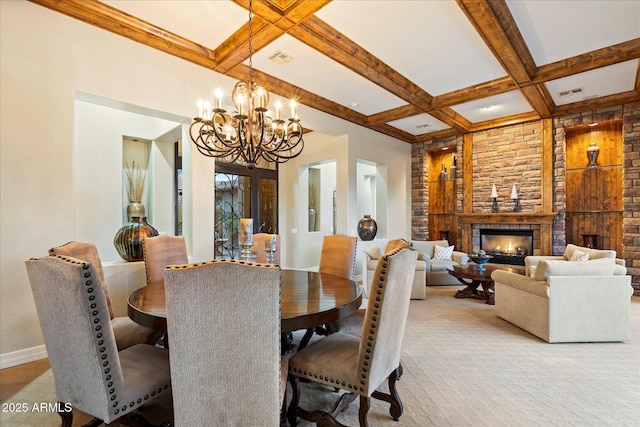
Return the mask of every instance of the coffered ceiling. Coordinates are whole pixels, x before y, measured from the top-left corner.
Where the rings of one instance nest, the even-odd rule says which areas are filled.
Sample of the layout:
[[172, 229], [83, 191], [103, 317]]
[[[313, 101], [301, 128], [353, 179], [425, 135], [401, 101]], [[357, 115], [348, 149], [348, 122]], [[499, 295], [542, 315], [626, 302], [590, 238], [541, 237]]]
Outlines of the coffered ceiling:
[[[462, 133], [640, 100], [640, 1], [636, 0], [333, 0], [253, 0], [253, 63], [257, 79], [273, 94], [295, 99], [305, 107], [314, 109], [411, 143]], [[231, 77], [246, 80], [248, 73], [248, 0], [107, 0], [103, 2], [84, 0], [30, 0], [41, 5]]]

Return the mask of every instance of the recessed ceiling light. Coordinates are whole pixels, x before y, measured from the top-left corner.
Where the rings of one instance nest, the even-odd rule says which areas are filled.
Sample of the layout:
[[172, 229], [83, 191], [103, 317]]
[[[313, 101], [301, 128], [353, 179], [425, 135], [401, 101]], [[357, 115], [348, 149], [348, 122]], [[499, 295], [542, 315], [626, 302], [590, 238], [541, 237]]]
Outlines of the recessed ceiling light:
[[489, 105], [482, 107], [483, 112], [484, 111], [489, 111], [493, 110], [497, 108], [497, 105], [493, 104], [491, 105]]
[[431, 127], [431, 125], [426, 123], [425, 124], [421, 124], [416, 126], [417, 129], [423, 129]]
[[349, 105], [353, 108], [355, 108], [359, 107], [359, 103], [355, 102], [353, 102]]

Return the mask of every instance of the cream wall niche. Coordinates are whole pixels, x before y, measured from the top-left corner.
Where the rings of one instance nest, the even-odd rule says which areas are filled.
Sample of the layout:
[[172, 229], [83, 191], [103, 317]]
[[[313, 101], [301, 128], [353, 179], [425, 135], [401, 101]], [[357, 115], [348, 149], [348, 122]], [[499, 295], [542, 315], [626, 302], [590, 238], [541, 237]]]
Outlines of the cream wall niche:
[[173, 234], [173, 195], [174, 189], [173, 166], [173, 143], [163, 142], [162, 137], [181, 127], [181, 123], [76, 100], [75, 107], [75, 193], [76, 221], [75, 240], [95, 242], [103, 262], [122, 261], [113, 244], [113, 238], [118, 230], [126, 221], [126, 207], [128, 203], [126, 175], [123, 168], [126, 159], [136, 160], [147, 173], [143, 200], [148, 220], [160, 233]]

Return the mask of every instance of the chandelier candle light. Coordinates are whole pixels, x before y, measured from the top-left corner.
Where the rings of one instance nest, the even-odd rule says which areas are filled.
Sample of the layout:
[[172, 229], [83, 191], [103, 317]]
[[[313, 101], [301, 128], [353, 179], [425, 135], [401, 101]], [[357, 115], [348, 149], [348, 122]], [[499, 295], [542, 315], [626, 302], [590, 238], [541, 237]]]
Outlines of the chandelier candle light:
[[261, 158], [268, 162], [282, 163], [298, 156], [304, 147], [303, 130], [296, 112], [296, 102], [291, 100], [290, 117], [286, 121], [281, 119], [281, 102], [276, 103], [276, 119], [272, 118], [268, 109], [269, 93], [264, 87], [254, 81], [254, 71], [252, 65], [252, 1], [249, 0], [249, 37], [248, 41], [249, 51], [249, 75], [248, 82], [237, 82], [233, 90], [232, 99], [235, 109], [230, 115], [222, 107], [223, 92], [219, 89], [215, 91], [215, 109], [209, 101], [198, 101], [198, 114], [190, 128], [190, 135], [199, 152], [208, 157], [221, 158], [230, 163], [242, 160], [248, 169], [254, 169]]

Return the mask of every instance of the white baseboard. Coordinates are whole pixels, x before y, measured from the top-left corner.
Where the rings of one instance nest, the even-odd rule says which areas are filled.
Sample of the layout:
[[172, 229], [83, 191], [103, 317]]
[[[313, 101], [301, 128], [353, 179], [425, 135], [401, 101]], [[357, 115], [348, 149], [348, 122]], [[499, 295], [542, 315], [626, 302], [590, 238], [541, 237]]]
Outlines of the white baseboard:
[[45, 345], [38, 346], [16, 351], [7, 353], [0, 354], [0, 369], [4, 369], [23, 364], [47, 358], [48, 356]]

